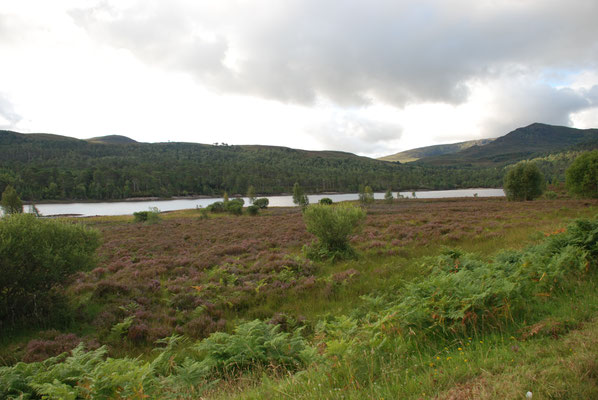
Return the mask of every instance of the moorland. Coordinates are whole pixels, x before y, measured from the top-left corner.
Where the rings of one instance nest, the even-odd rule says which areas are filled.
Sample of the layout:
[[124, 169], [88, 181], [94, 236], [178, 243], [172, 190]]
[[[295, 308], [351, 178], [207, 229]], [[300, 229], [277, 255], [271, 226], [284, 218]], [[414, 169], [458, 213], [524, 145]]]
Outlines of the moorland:
[[162, 214], [154, 223], [138, 223], [130, 216], [86, 218], [75, 221], [102, 233], [96, 268], [75, 274], [62, 288], [67, 297], [60, 318], [3, 332], [1, 363], [16, 366], [0, 369], [1, 395], [35, 399], [45, 393], [50, 398], [430, 398], [442, 399], [521, 398], [531, 389], [535, 398], [590, 398], [598, 394], [596, 354], [598, 347], [597, 259], [598, 201], [571, 198], [557, 188], [558, 197], [521, 203], [492, 198], [426, 200], [404, 199], [388, 204], [378, 201], [368, 206], [363, 228], [350, 239], [358, 258], [336, 262], [308, 260], [302, 248], [316, 239], [306, 231], [300, 207], [268, 209], [255, 216], [205, 213], [195, 209]]

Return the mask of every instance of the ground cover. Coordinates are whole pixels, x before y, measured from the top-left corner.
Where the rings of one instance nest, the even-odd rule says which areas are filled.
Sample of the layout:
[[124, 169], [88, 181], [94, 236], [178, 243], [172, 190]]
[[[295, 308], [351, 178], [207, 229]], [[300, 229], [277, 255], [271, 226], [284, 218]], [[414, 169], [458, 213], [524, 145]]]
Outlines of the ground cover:
[[[387, 309], [410, 284], [429, 274], [437, 256], [453, 251], [478, 253], [479, 262], [489, 262], [501, 248], [521, 249], [562, 231], [573, 217], [592, 217], [598, 210], [597, 201], [562, 199], [512, 203], [501, 199], [405, 200], [389, 204], [375, 203], [369, 207], [364, 229], [351, 240], [361, 258], [338, 263], [307, 261], [300, 249], [312, 241], [297, 209], [272, 209], [256, 217], [223, 215], [206, 219], [193, 210], [163, 214], [161, 222], [153, 224], [134, 223], [131, 217], [87, 218], [84, 223], [100, 230], [104, 238], [98, 269], [77, 275], [66, 289], [78, 316], [69, 330], [29, 333], [37, 339], [24, 346], [25, 334], [4, 347], [30, 361], [40, 360], [74, 347], [83, 336], [89, 349], [106, 343], [111, 356], [140, 355], [151, 361], [157, 354], [148, 352], [156, 340], [176, 334], [200, 340], [217, 331], [232, 333], [236, 327], [255, 318], [279, 324], [280, 332], [300, 333], [312, 344], [322, 343], [322, 320], [331, 325], [326, 330], [361, 331], [361, 321], [368, 313]], [[596, 308], [594, 279], [577, 284], [575, 294], [587, 305], [570, 319], [564, 317], [574, 306], [571, 295], [549, 295], [555, 306], [536, 305], [539, 315], [511, 325], [503, 323], [496, 332], [482, 327], [480, 332], [467, 332], [449, 339], [420, 335], [420, 327], [411, 327], [419, 339], [395, 344], [402, 352], [375, 351], [360, 345], [359, 361], [341, 359], [342, 349], [354, 346], [335, 338], [338, 354], [320, 349], [326, 360], [291, 378], [282, 378], [288, 368], [270, 368], [266, 363], [251, 371], [225, 371], [230, 379], [216, 384], [208, 396], [268, 397], [280, 392], [299, 398], [334, 397], [356, 398], [413, 397], [459, 398], [461, 392], [494, 394], [503, 380], [511, 379], [504, 365], [525, 368], [554, 330], [560, 336], [582, 337], [594, 329], [592, 323]], [[514, 359], [510, 345], [531, 351], [517, 364], [505, 364], [506, 358]], [[587, 372], [583, 364], [594, 347], [590, 347], [583, 357], [570, 362], [582, 364], [579, 374]], [[314, 360], [307, 355], [293, 359], [296, 366]], [[380, 332], [402, 342], [386, 326]], [[513, 393], [530, 383], [523, 378]], [[267, 371], [270, 377], [263, 382], [261, 371]], [[465, 353], [470, 345], [479, 353]], [[537, 333], [524, 338], [526, 330]], [[587, 383], [579, 377], [580, 389]], [[557, 351], [546, 362], [562, 354]], [[450, 375], [439, 371], [455, 370]], [[594, 389], [589, 385], [583, 394]]]

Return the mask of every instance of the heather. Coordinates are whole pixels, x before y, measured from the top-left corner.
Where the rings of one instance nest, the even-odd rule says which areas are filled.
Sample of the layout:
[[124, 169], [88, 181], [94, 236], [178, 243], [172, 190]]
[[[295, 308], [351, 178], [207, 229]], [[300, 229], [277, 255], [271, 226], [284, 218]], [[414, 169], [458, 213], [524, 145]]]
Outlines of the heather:
[[[63, 398], [203, 398], [226, 397], [269, 398], [518, 398], [519, 390], [535, 382], [554, 382], [546, 363], [559, 357], [571, 365], [553, 371], [561, 380], [567, 378], [582, 399], [596, 392], [596, 386], [583, 377], [594, 372], [595, 341], [587, 340], [583, 351], [567, 347], [597, 332], [596, 267], [598, 229], [596, 201], [559, 198], [513, 203], [502, 199], [396, 200], [392, 203], [376, 202], [364, 208], [367, 215], [362, 228], [348, 237], [356, 259], [310, 261], [302, 248], [318, 243], [319, 239], [308, 232], [300, 208], [264, 209], [257, 216], [209, 213], [193, 210], [161, 214], [160, 220], [153, 224], [135, 223], [132, 217], [85, 218], [84, 224], [101, 232], [103, 238], [95, 270], [76, 273], [64, 290], [73, 314], [73, 322], [4, 339], [3, 364], [11, 366], [0, 370], [4, 396]], [[501, 392], [501, 379], [515, 381], [513, 392]], [[561, 393], [562, 385], [547, 386], [542, 394]], [[536, 375], [509, 375], [526, 367]], [[547, 358], [537, 361], [542, 350]]]

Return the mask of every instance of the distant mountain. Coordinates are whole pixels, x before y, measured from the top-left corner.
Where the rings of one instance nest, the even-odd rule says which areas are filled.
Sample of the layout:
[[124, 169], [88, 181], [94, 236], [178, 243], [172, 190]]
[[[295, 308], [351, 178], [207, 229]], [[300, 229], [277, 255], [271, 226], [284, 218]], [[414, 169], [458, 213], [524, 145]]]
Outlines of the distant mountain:
[[528, 126], [517, 129], [483, 146], [473, 146], [454, 153], [420, 158], [417, 163], [432, 165], [454, 165], [499, 166], [538, 156], [545, 154], [561, 152], [573, 148], [598, 148], [598, 129], [578, 129], [567, 127], [535, 123]]
[[108, 135], [106, 136], [98, 137], [87, 139], [85, 139], [89, 142], [95, 143], [114, 144], [125, 144], [136, 143], [138, 142], [134, 140], [125, 136], [117, 135]]
[[379, 158], [379, 160], [395, 162], [396, 161], [403, 163], [416, 161], [422, 158], [447, 154], [452, 154], [474, 146], [483, 146], [493, 141], [495, 139], [481, 139], [479, 140], [473, 140], [451, 144], [437, 145], [418, 148], [413, 149], [401, 152], [391, 155]]

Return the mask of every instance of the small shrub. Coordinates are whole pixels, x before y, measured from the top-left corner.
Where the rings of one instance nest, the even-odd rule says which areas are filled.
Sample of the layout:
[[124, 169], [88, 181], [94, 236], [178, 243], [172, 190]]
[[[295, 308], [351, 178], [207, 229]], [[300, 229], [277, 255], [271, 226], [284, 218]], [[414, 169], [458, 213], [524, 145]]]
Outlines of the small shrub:
[[354, 252], [349, 243], [349, 236], [353, 234], [358, 228], [360, 224], [365, 218], [365, 211], [360, 208], [349, 204], [342, 203], [335, 206], [313, 205], [306, 209], [303, 217], [308, 231], [313, 234], [318, 238], [319, 242], [312, 250], [309, 254], [314, 258], [324, 258], [335, 257], [345, 258], [354, 256]]
[[298, 184], [300, 183], [296, 182], [293, 187], [293, 203], [297, 205], [302, 207], [304, 209], [309, 205], [309, 201], [308, 196], [304, 193], [303, 188]]
[[332, 199], [328, 198], [323, 198], [319, 200], [319, 204], [324, 205], [332, 205], [333, 203]]
[[393, 197], [392, 190], [389, 188], [386, 192], [384, 198], [385, 202], [388, 204], [392, 204], [394, 199]]
[[269, 203], [269, 199], [265, 198], [259, 198], [254, 201], [253, 204], [261, 209], [265, 209], [268, 207]]
[[255, 205], [251, 205], [247, 207], [247, 213], [252, 216], [258, 215], [260, 209], [261, 208]]
[[362, 204], [366, 205], [370, 204], [374, 202], [374, 194], [372, 188], [369, 186], [364, 186], [366, 187], [361, 187], [359, 191], [359, 200]]
[[225, 206], [227, 212], [233, 215], [242, 215], [242, 211], [243, 207], [241, 203], [233, 201], [229, 201], [226, 205], [226, 208]]
[[135, 222], [152, 224], [158, 222], [160, 219], [160, 211], [155, 207], [153, 207], [148, 211], [133, 212], [134, 220]]
[[553, 200], [557, 198], [558, 196], [556, 192], [552, 191], [546, 191], [544, 194], [544, 196], [545, 198]]
[[224, 204], [223, 202], [219, 201], [218, 201], [211, 204], [207, 207], [207, 210], [213, 213], [221, 213], [225, 211]]

